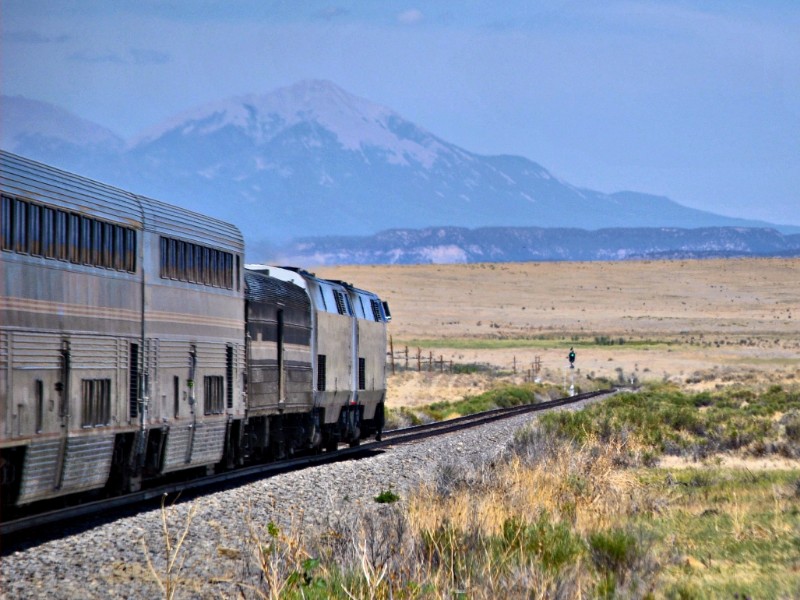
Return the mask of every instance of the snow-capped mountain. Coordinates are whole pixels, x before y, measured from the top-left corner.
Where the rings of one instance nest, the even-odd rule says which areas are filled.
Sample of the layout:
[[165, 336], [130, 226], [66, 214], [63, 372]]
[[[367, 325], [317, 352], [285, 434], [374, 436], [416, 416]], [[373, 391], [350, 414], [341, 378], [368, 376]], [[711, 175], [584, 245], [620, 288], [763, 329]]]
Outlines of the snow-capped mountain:
[[[228, 127], [241, 132], [257, 146], [264, 146], [274, 139], [308, 122], [314, 122], [322, 129], [334, 135], [343, 150], [359, 152], [366, 148], [383, 148], [387, 154], [386, 159], [390, 164], [432, 166], [439, 152], [448, 151], [447, 146], [428, 133], [406, 122], [398, 115], [389, 109], [349, 94], [330, 82], [311, 80], [261, 96], [252, 94], [218, 102], [186, 112], [157, 126], [134, 139], [130, 145], [134, 148], [150, 145], [165, 136], [175, 133], [184, 136], [206, 136]], [[311, 148], [321, 143], [308, 135], [306, 140]], [[392, 128], [401, 123], [406, 127], [406, 131], [396, 132]]]
[[[575, 187], [553, 176], [539, 164], [516, 156], [480, 156], [446, 142], [387, 108], [350, 94], [328, 81], [305, 81], [267, 94], [240, 96], [193, 109], [161, 123], [122, 146], [118, 138], [100, 129], [51, 130], [39, 138], [73, 144], [84, 152], [54, 155], [34, 146], [22, 146], [24, 155], [172, 203], [180, 204], [236, 223], [250, 242], [269, 241], [280, 243], [299, 236], [366, 235], [391, 228], [526, 226], [596, 229], [610, 227], [682, 227], [763, 225], [686, 208], [666, 198], [630, 192], [606, 194]], [[15, 144], [26, 128], [21, 125], [10, 141]], [[3, 131], [3, 148], [16, 149], [6, 145], [7, 134]]]

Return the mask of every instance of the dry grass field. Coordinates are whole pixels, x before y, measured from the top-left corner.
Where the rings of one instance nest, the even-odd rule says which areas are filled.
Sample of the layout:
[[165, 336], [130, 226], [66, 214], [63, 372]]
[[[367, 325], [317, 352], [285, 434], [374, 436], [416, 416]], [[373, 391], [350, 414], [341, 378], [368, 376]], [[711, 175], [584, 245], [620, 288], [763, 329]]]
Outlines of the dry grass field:
[[544, 380], [563, 384], [569, 346], [574, 345], [577, 353], [575, 385], [587, 386], [590, 378], [671, 380], [693, 389], [706, 389], [738, 382], [752, 386], [800, 381], [800, 259], [732, 259], [577, 263], [517, 263], [440, 265], [319, 267], [316, 271], [319, 276], [349, 281], [359, 287], [375, 291], [390, 303], [393, 319], [389, 329], [399, 366], [404, 364], [402, 354], [408, 346], [411, 370], [416, 369], [418, 347], [423, 358], [423, 373], [401, 372], [390, 378], [389, 405], [406, 406], [480, 392], [497, 378], [479, 374], [451, 375], [425, 371], [429, 355], [459, 364], [482, 363], [512, 379], [522, 379], [538, 355]]

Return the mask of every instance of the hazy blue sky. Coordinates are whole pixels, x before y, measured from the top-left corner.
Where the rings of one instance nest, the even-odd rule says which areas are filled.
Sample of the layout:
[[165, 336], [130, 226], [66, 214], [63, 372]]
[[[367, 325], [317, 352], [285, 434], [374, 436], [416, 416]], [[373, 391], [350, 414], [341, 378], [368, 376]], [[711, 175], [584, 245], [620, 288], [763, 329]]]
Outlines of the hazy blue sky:
[[800, 225], [800, 0], [757, 0], [415, 1], [124, 0], [1, 0], [0, 88], [3, 93], [52, 102], [128, 138], [180, 111], [211, 101], [245, 93], [263, 93], [308, 78], [328, 79], [355, 94], [387, 106], [444, 139], [479, 154], [523, 154], [572, 184], [609, 192], [629, 189], [666, 195], [683, 204], [729, 215]]

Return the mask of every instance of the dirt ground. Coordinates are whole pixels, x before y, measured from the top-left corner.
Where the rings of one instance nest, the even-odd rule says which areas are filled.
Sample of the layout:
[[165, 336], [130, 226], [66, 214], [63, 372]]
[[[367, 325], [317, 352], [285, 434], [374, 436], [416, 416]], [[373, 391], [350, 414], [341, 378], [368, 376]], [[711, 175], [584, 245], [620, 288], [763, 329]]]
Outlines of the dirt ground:
[[[390, 376], [388, 399], [390, 406], [406, 406], [478, 393], [500, 379], [521, 381], [528, 376], [538, 356], [541, 366], [540, 377], [552, 383], [588, 386], [592, 378], [672, 380], [695, 390], [739, 383], [753, 386], [798, 384], [800, 375], [800, 259], [731, 259], [723, 260], [641, 261], [577, 263], [512, 263], [457, 265], [401, 265], [318, 267], [315, 272], [322, 277], [345, 280], [376, 293], [389, 302], [393, 317], [389, 328], [398, 374]], [[439, 372], [440, 362], [429, 372], [428, 357], [444, 363], [486, 365], [486, 372], [458, 375]], [[572, 344], [577, 351], [576, 370], [568, 370], [566, 356]], [[409, 353], [409, 372], [404, 372], [406, 346]], [[416, 373], [418, 347], [423, 371]]]

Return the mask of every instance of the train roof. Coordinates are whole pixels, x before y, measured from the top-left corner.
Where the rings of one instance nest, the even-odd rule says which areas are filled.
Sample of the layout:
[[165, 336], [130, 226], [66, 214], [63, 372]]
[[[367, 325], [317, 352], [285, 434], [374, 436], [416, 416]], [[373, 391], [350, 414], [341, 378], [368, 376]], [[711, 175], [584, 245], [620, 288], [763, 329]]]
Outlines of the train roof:
[[243, 251], [244, 243], [241, 232], [233, 225], [202, 214], [147, 197], [139, 195], [31, 160], [4, 150], [0, 150], [0, 189], [3, 193], [23, 199], [55, 205], [65, 209], [78, 211], [114, 222], [123, 222], [127, 225], [176, 237], [206, 243], [210, 242], [215, 246], [238, 252]]
[[304, 289], [307, 289], [307, 285], [303, 276], [295, 270], [282, 267], [277, 267], [269, 265], [257, 263], [248, 263], [243, 267], [247, 270], [255, 272], [278, 279], [291, 282]]
[[305, 289], [292, 282], [279, 279], [271, 276], [261, 271], [246, 269], [244, 274], [246, 299], [265, 302], [275, 302], [279, 304], [309, 305], [310, 301]]

